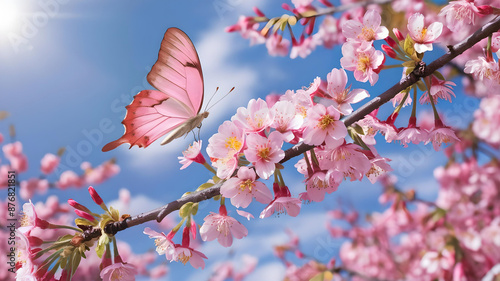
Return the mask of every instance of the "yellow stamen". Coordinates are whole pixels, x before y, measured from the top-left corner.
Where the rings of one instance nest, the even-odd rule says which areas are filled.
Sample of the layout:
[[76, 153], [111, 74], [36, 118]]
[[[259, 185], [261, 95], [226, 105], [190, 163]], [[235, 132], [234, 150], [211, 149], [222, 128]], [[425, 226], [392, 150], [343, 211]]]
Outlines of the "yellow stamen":
[[191, 255], [189, 256], [187, 256], [183, 253], [185, 252], [181, 253], [178, 257], [178, 260], [182, 262], [185, 265], [190, 259]]
[[270, 154], [270, 148], [268, 147], [264, 147], [266, 148], [262, 148], [258, 150], [258, 156], [262, 159], [268, 159], [268, 158]]
[[331, 126], [330, 125], [334, 123], [335, 120], [329, 115], [323, 115], [319, 120], [318, 127], [319, 127], [323, 130], [324, 130]]
[[239, 151], [242, 145], [241, 141], [236, 137], [234, 136], [230, 136], [232, 137], [226, 138], [226, 142], [225, 147], [234, 150]]
[[357, 70], [364, 72], [366, 72], [370, 67], [370, 57], [366, 55], [363, 54], [358, 57]]
[[362, 31], [358, 36], [358, 38], [362, 38], [366, 40], [366, 41], [370, 41], [375, 40], [375, 31], [373, 29], [369, 28], [363, 27]]
[[254, 187], [254, 182], [249, 179], [247, 179], [247, 180], [241, 183], [240, 186], [240, 190], [242, 191], [249, 190], [247, 191], [251, 192], [253, 187]]

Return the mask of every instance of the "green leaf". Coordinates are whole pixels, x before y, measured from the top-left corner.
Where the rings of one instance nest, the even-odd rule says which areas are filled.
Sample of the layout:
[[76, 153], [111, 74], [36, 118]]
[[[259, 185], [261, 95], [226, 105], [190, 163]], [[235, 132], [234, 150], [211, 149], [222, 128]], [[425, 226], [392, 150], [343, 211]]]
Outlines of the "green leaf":
[[179, 211], [179, 215], [181, 218], [185, 218], [185, 217], [189, 216], [189, 215], [191, 211], [192, 205], [193, 207], [193, 202], [188, 202], [181, 207]]
[[98, 241], [98, 245], [96, 247], [96, 252], [99, 258], [103, 258], [102, 257], [105, 251], [107, 243], [108, 245], [109, 243], [109, 239], [108, 235], [102, 234]]
[[213, 186], [215, 184], [208, 182], [206, 183], [205, 183], [199, 186], [196, 191], [199, 191], [204, 190]]
[[81, 260], [81, 255], [79, 253], [75, 253], [73, 257], [71, 267], [72, 269], [71, 276], [73, 276], [75, 272], [78, 267]]
[[192, 215], [196, 215], [198, 210], [199, 204], [200, 203], [194, 203], [191, 209], [191, 211]]
[[403, 50], [411, 57], [415, 52], [414, 46], [415, 42], [413, 40], [410, 36], [409, 34], [408, 34], [404, 42], [404, 45]]
[[420, 80], [416, 82], [416, 84], [418, 88], [420, 91], [424, 91], [425, 92], [427, 90], [424, 83]]
[[358, 134], [361, 135], [365, 135], [365, 133], [363, 129], [360, 125], [356, 124], [352, 125], [351, 124], [351, 128]]
[[435, 76], [439, 79], [441, 80], [445, 80], [444, 76], [438, 71], [436, 71], [432, 74]]
[[120, 220], [120, 216], [119, 211], [115, 209], [111, 206], [109, 208], [111, 215], [112, 218], [116, 221]]
[[411, 60], [407, 61], [402, 64], [403, 66], [408, 68], [413, 67], [414, 69], [415, 65], [415, 62]]

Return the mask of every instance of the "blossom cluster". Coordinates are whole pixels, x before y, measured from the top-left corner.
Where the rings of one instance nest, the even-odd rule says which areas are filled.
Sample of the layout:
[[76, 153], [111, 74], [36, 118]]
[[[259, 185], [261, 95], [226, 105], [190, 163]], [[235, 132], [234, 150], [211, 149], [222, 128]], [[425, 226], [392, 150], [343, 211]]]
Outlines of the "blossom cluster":
[[[340, 259], [322, 260], [312, 259], [307, 249], [303, 251], [299, 246], [299, 238], [291, 233], [291, 242], [276, 246], [275, 254], [286, 263], [286, 276], [291, 279], [309, 280], [320, 274], [331, 274], [331, 280], [346, 280], [341, 273], [346, 272], [354, 278], [380, 280], [496, 280], [500, 274], [500, 226], [498, 200], [500, 189], [499, 167], [495, 161], [480, 165], [476, 159], [472, 158], [461, 163], [456, 162], [435, 169], [434, 175], [439, 185], [438, 198], [434, 201], [426, 201], [418, 198], [418, 190], [409, 189], [404, 191], [397, 188], [397, 177], [385, 175], [381, 181], [385, 190], [379, 198], [380, 204], [390, 204], [382, 213], [371, 213], [366, 222], [362, 223], [357, 210], [345, 210], [342, 206], [328, 212], [327, 229], [333, 239], [347, 240], [340, 248]], [[301, 262], [289, 258], [287, 252], [305, 261]]]
[[[64, 151], [57, 154], [47, 153], [40, 161], [40, 176], [31, 177], [20, 182], [20, 197], [25, 200], [31, 199], [35, 192], [43, 194], [47, 192], [49, 188], [54, 188], [65, 189], [71, 187], [75, 187], [80, 188], [84, 186], [100, 184], [119, 173], [120, 169], [114, 160], [106, 161], [94, 168], [89, 162], [83, 162], [80, 166], [83, 171], [80, 175], [71, 170], [66, 170], [65, 166], [61, 164], [61, 157]], [[24, 173], [28, 171], [29, 166], [27, 157], [23, 152], [23, 146], [21, 142], [17, 141], [10, 143], [4, 144], [2, 148], [3, 154], [9, 163], [0, 165], [0, 188], [8, 188], [7, 175], [9, 170], [14, 170], [18, 173]], [[48, 177], [59, 177], [54, 182], [50, 182]], [[0, 137], [0, 143], [4, 140]]]
[[[30, 202], [23, 205], [23, 215], [20, 220], [22, 226], [16, 230], [16, 244], [17, 248], [16, 269], [16, 280], [45, 280], [49, 281], [64, 280], [81, 280], [86, 281], [105, 280], [109, 281], [116, 280], [116, 276], [122, 276], [123, 280], [135, 280], [136, 275], [144, 275], [153, 278], [158, 278], [168, 273], [168, 268], [162, 265], [152, 268], [148, 267], [156, 260], [156, 255], [151, 252], [137, 255], [133, 253], [129, 244], [121, 241], [114, 241], [115, 247], [121, 252], [113, 258], [109, 255], [109, 251], [100, 258], [95, 251], [86, 251], [85, 248], [94, 246], [98, 237], [85, 241], [82, 237], [82, 229], [86, 229], [90, 236], [90, 228], [85, 228], [81, 223], [87, 219], [97, 223], [95, 214], [72, 199], [66, 203], [60, 203], [56, 196], [50, 196], [45, 203], [40, 202], [35, 205]], [[79, 260], [78, 255], [85, 250], [85, 261], [81, 263], [69, 262], [65, 268], [60, 267], [62, 260], [70, 259]], [[81, 228], [69, 227], [75, 216], [71, 214], [71, 207], [75, 207], [75, 212], [80, 218], [75, 221]], [[11, 272], [1, 272], [0, 280], [12, 280]], [[100, 200], [98, 195], [92, 187], [90, 192], [96, 200]], [[1, 231], [0, 236], [7, 239], [9, 233]], [[1, 202], [2, 210], [7, 210], [7, 202]], [[2, 255], [1, 261], [5, 263], [6, 256]], [[6, 253], [9, 249], [1, 249]], [[8, 245], [3, 244], [2, 248]]]

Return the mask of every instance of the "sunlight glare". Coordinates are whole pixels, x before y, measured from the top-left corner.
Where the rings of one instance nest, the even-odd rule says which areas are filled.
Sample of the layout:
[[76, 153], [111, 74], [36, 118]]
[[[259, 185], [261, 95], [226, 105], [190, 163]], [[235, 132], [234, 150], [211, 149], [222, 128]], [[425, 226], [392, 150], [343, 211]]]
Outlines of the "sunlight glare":
[[19, 5], [16, 4], [17, 0], [0, 0], [0, 32], [5, 33], [13, 30], [16, 26], [16, 25], [20, 23], [21, 17], [21, 13]]

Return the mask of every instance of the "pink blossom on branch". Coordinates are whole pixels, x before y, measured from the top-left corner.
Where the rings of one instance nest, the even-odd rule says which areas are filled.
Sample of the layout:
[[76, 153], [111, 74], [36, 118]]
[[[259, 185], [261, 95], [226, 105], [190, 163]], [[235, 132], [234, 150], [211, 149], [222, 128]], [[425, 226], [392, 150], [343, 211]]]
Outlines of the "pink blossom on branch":
[[443, 24], [439, 22], [435, 22], [431, 24], [427, 27], [424, 24], [424, 15], [418, 13], [414, 13], [408, 20], [407, 28], [410, 36], [415, 42], [414, 48], [416, 52], [421, 53], [428, 51], [432, 51], [433, 49], [432, 43], [440, 36], [442, 32]]
[[378, 81], [378, 75], [385, 60], [385, 56], [380, 50], [376, 50], [371, 44], [365, 42], [361, 44], [356, 42], [345, 42], [342, 47], [342, 54], [343, 56], [340, 61], [341, 64], [344, 69], [354, 72], [354, 76], [357, 81], [365, 82], [369, 81], [372, 86]]
[[340, 121], [340, 112], [332, 106], [326, 107], [320, 103], [307, 110], [307, 118], [304, 125], [305, 129], [303, 133], [304, 143], [312, 145], [321, 145], [324, 143], [331, 148], [339, 146], [347, 135], [347, 130], [343, 122]]
[[241, 127], [237, 126], [234, 122], [226, 121], [218, 127], [218, 132], [208, 140], [209, 143], [206, 150], [212, 161], [212, 165], [217, 168], [217, 176], [222, 179], [229, 178], [237, 167], [239, 154], [244, 147], [245, 141], [245, 137], [244, 132]]
[[475, 25], [475, 19], [478, 15], [479, 11], [474, 2], [469, 0], [460, 0], [458, 1], [451, 1], [440, 11], [439, 15], [445, 17], [447, 26], [452, 32], [457, 32], [466, 25]]
[[235, 219], [227, 215], [226, 207], [222, 205], [219, 210], [219, 214], [213, 213], [210, 214], [204, 218], [204, 223], [200, 229], [200, 235], [203, 241], [211, 241], [217, 239], [220, 244], [225, 247], [230, 247], [233, 242], [233, 237], [237, 239], [241, 239], [248, 235], [248, 230], [239, 222]]
[[273, 198], [271, 192], [264, 183], [256, 180], [256, 175], [254, 170], [247, 167], [240, 167], [236, 177], [229, 178], [222, 186], [220, 190], [221, 195], [231, 199], [231, 204], [236, 207], [246, 208], [251, 202], [254, 197], [259, 203], [268, 204]]
[[42, 158], [41, 163], [41, 171], [46, 175], [50, 174], [51, 173], [56, 169], [59, 164], [60, 160], [60, 157], [50, 153], [48, 153]]
[[262, 219], [270, 216], [276, 212], [279, 215], [284, 213], [289, 215], [295, 218], [300, 212], [301, 206], [301, 202], [299, 199], [291, 197], [290, 191], [289, 191], [288, 187], [284, 186], [279, 186], [279, 183], [274, 183], [273, 187], [275, 194], [275, 198], [261, 213], [259, 217]]
[[350, 104], [359, 102], [369, 96], [368, 92], [363, 89], [355, 89], [351, 91], [350, 87], [346, 88], [347, 84], [347, 75], [344, 69], [339, 69], [333, 68], [331, 72], [327, 74], [327, 79], [328, 83], [327, 86], [326, 99], [323, 99], [321, 103], [327, 106], [332, 105], [339, 110], [342, 115], [346, 115], [351, 114], [353, 110]]
[[277, 163], [286, 156], [282, 149], [283, 141], [281, 134], [278, 132], [273, 131], [267, 138], [256, 134], [251, 134], [247, 136], [247, 148], [244, 152], [245, 158], [255, 166], [255, 171], [260, 178], [267, 179], [274, 173], [276, 163]]
[[201, 164], [207, 163], [204, 157], [201, 153], [202, 142], [201, 140], [199, 141], [192, 142], [194, 143], [188, 147], [188, 149], [182, 152], [183, 156], [178, 157], [179, 161], [179, 163], [183, 165], [180, 169], [184, 169], [194, 162]]
[[260, 132], [270, 125], [273, 121], [267, 104], [264, 100], [260, 99], [251, 99], [248, 104], [247, 108], [241, 107], [237, 109], [237, 113], [231, 119], [231, 121], [241, 128], [247, 133], [256, 133]]
[[361, 23], [355, 20], [349, 20], [344, 23], [342, 27], [342, 32], [345, 37], [349, 40], [359, 40], [369, 42], [386, 38], [389, 34], [388, 28], [381, 26], [381, 17], [379, 12], [375, 10], [368, 10], [365, 14], [363, 18], [363, 22]]

